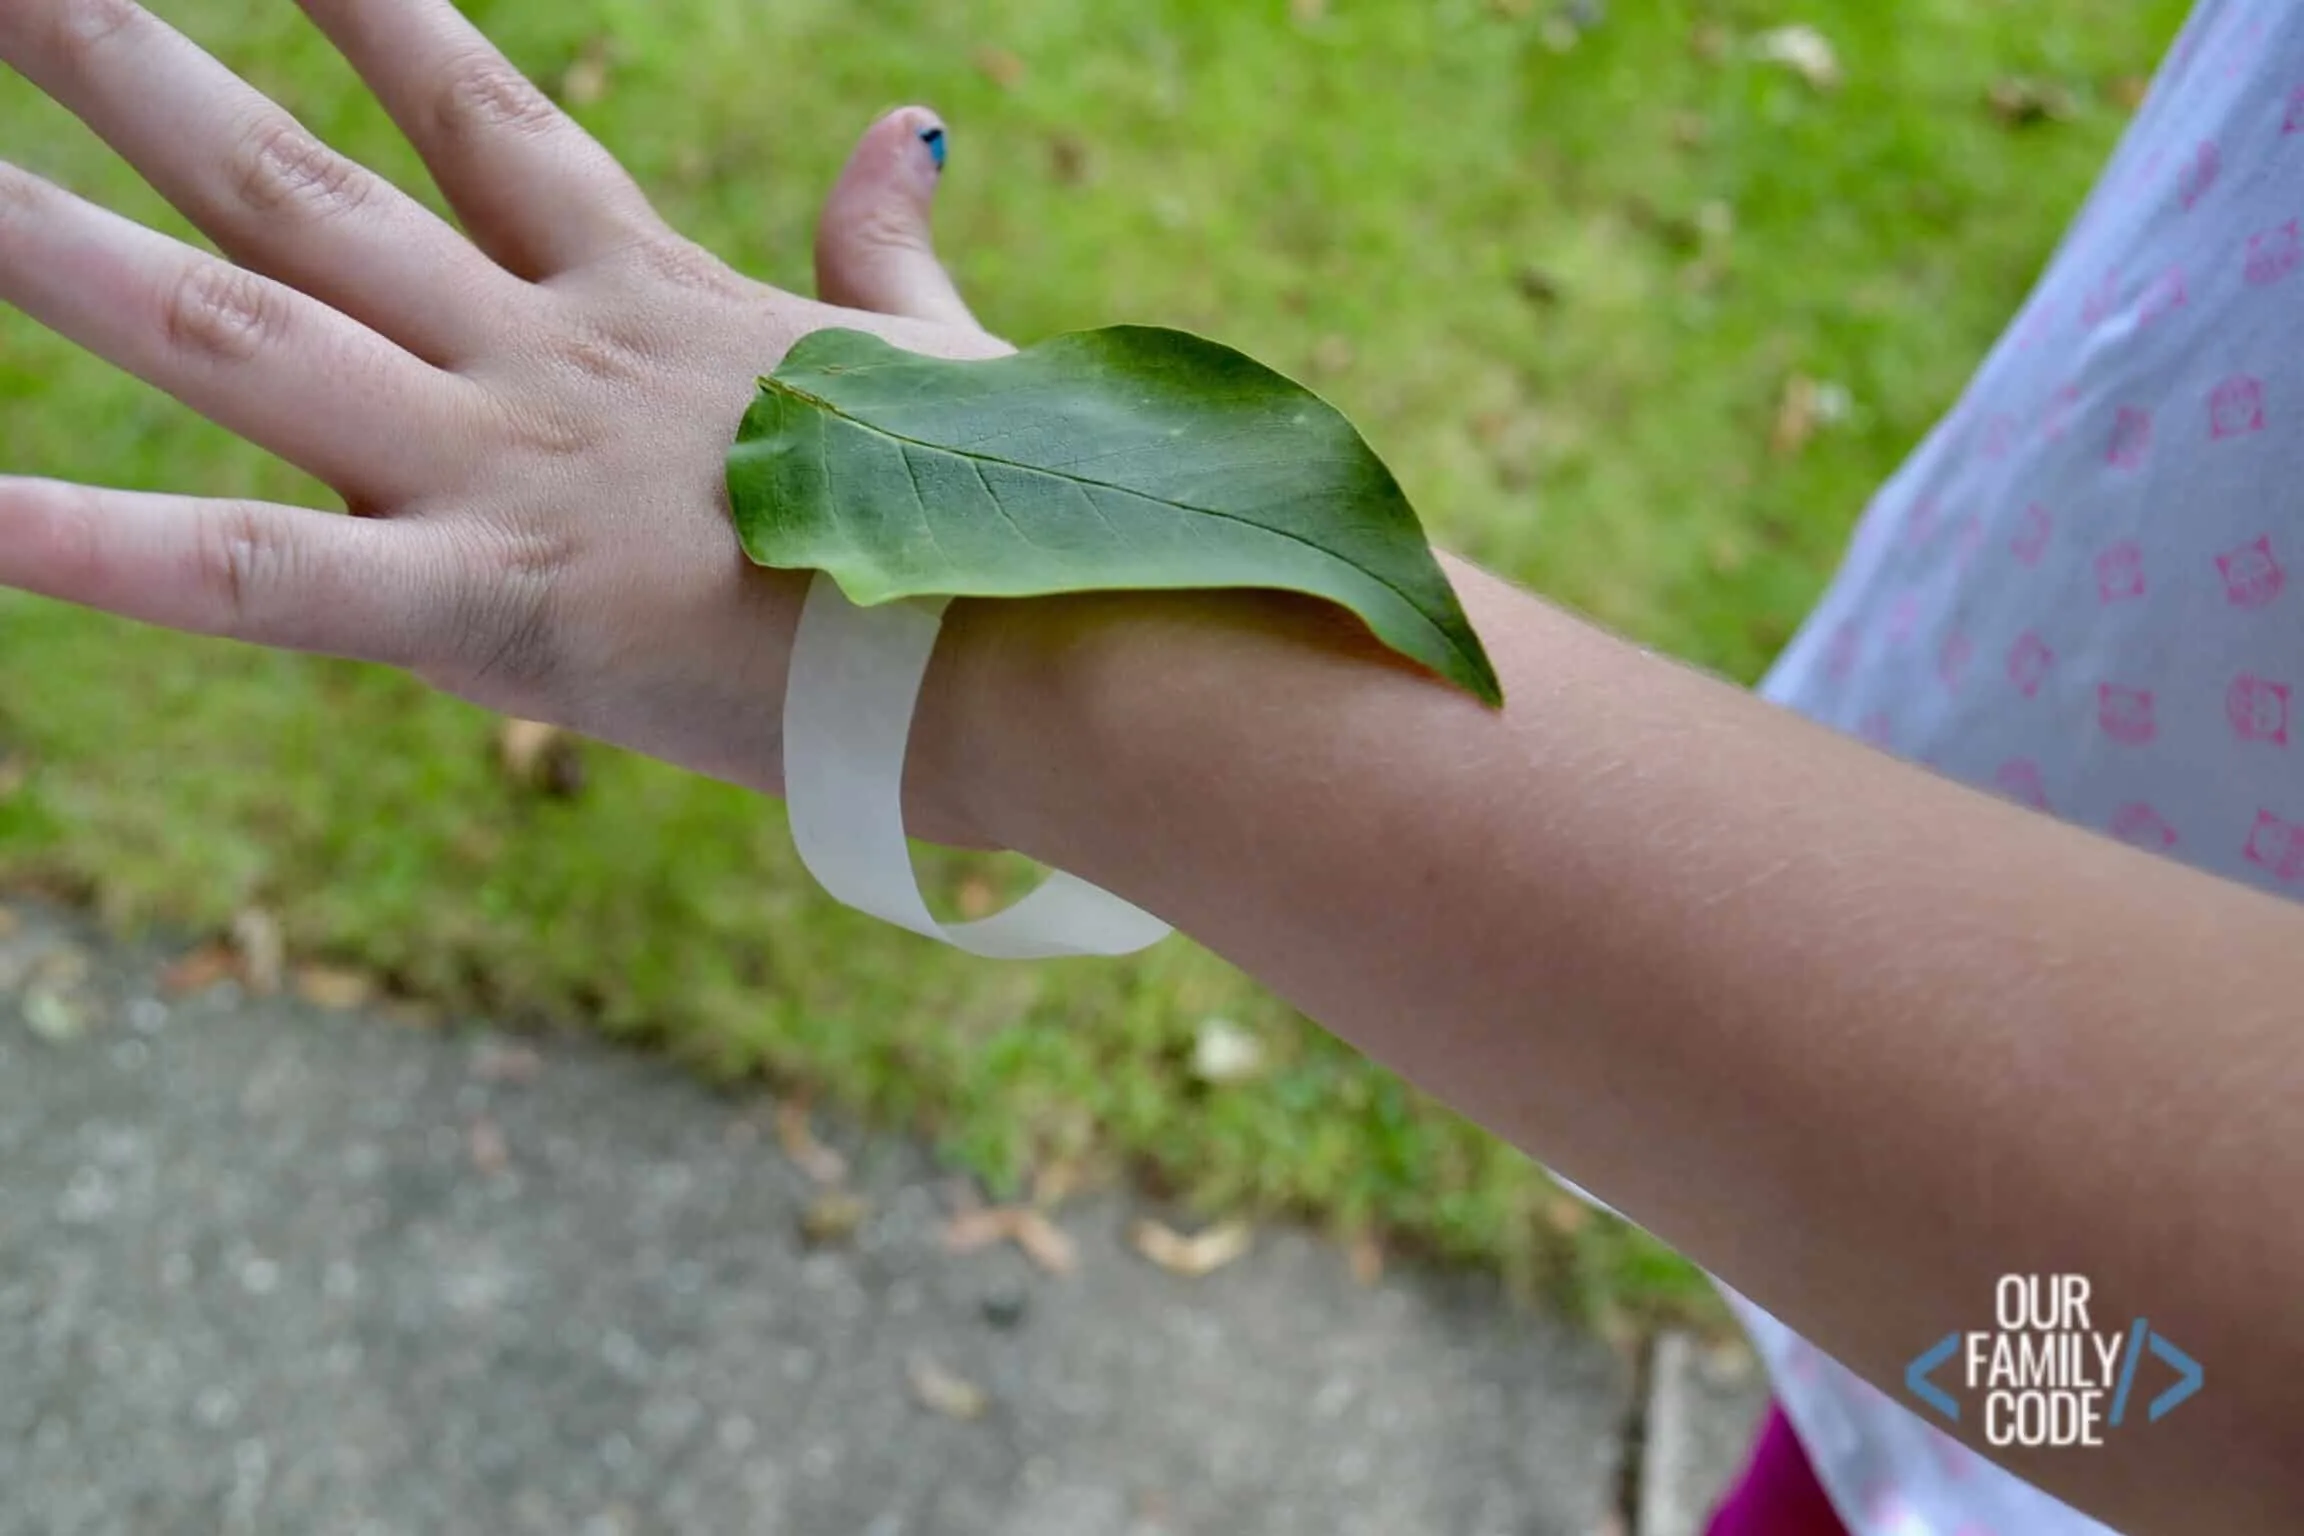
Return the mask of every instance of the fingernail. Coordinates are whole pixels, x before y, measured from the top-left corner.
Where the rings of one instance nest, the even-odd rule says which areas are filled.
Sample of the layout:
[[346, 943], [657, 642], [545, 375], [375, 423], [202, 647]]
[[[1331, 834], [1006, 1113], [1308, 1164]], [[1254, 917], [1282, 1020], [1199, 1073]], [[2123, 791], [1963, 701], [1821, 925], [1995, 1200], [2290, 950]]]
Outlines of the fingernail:
[[939, 125], [920, 129], [917, 136], [927, 147], [935, 167], [940, 171], [945, 165], [947, 153], [945, 129]]

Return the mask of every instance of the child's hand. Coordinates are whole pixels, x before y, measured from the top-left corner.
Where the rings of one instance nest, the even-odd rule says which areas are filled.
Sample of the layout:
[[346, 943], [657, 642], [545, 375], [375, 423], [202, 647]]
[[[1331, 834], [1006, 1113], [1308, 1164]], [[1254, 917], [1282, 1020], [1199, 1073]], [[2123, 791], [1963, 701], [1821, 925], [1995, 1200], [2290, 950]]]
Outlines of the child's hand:
[[567, 725], [735, 781], [775, 788], [785, 656], [804, 578], [752, 568], [741, 554], [725, 509], [722, 460], [755, 384], [799, 335], [830, 325], [859, 326], [926, 354], [979, 357], [1008, 350], [978, 329], [928, 250], [924, 222], [943, 147], [932, 115], [906, 108], [874, 125], [834, 194], [818, 244], [819, 282], [834, 307], [750, 282], [666, 227], [615, 161], [505, 61], [446, 0], [301, 0], [411, 138], [468, 233], [461, 234], [382, 179], [327, 150], [271, 103], [130, 0], [8, 0], [0, 9], [0, 56], [90, 125], [217, 243], [229, 262], [179, 244], [0, 163], [0, 298], [329, 483], [355, 515], [0, 477], [0, 582], [176, 628], [392, 663], [483, 705]]

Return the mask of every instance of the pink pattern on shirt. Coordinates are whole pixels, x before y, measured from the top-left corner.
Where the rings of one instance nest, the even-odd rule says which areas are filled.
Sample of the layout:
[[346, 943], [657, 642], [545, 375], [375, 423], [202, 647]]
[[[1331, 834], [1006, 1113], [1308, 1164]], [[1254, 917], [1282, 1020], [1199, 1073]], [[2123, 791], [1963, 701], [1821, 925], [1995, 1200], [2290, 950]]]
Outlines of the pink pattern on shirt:
[[2021, 516], [2021, 526], [2008, 547], [2017, 560], [2028, 566], [2036, 566], [2044, 555], [2053, 531], [2053, 517], [2044, 506], [2036, 502], [2027, 505]]
[[1947, 690], [1958, 691], [1974, 651], [1974, 643], [1963, 633], [1956, 631], [1946, 638], [1939, 652], [1937, 669], [1939, 678]]
[[1918, 547], [1932, 540], [1938, 530], [1941, 521], [1940, 506], [1936, 497], [1931, 494], [1916, 498], [1910, 509], [1906, 526], [1906, 540], [1909, 545]]
[[2150, 412], [2140, 407], [2122, 406], [2117, 412], [2110, 440], [2106, 452], [2106, 462], [2118, 469], [2133, 470], [2141, 466], [2150, 450], [2152, 431], [2152, 418]]
[[2042, 769], [2037, 761], [2029, 758], [2016, 758], [2003, 763], [1995, 773], [1994, 784], [2010, 798], [2042, 812], [2050, 809]]
[[2304, 232], [2300, 232], [2298, 219], [2292, 218], [2283, 224], [2251, 234], [2248, 238], [2244, 271], [2245, 281], [2252, 285], [2263, 286], [2276, 282], [2294, 272], [2304, 261]]
[[2179, 265], [2168, 268], [2145, 291], [2139, 305], [2139, 325], [2149, 326], [2159, 321], [2187, 303], [2188, 293], [2184, 269]]
[[2265, 606], [2279, 596], [2285, 586], [2285, 571], [2272, 551], [2269, 536], [2265, 534], [2250, 543], [2217, 555], [2216, 563], [2225, 583], [2227, 599], [2232, 606], [2251, 609]]
[[1833, 630], [1825, 662], [1827, 675], [1838, 681], [1844, 681], [1852, 674], [1860, 653], [1861, 636], [1858, 625], [1852, 621], [1844, 621]]
[[2209, 397], [2210, 433], [2212, 439], [2222, 439], [2261, 431], [2264, 426], [2263, 391], [2261, 381], [2249, 375], [2234, 375], [2215, 386]]
[[2042, 435], [2049, 440], [2059, 440], [2065, 435], [2080, 393], [2076, 384], [2067, 383], [2055, 389], [2043, 411]]
[[1908, 591], [1900, 594], [1891, 604], [1887, 622], [1887, 637], [1893, 646], [1900, 647], [1909, 642], [1918, 623], [1920, 603], [1916, 594]]
[[2267, 809], [2260, 809], [2245, 846], [2244, 855], [2248, 862], [2264, 869], [2283, 882], [2293, 882], [2304, 877], [2304, 822], [2293, 822]]
[[2037, 696], [2053, 660], [2053, 651], [2037, 632], [2027, 631], [2016, 640], [2007, 657], [2006, 668], [2010, 680], [2026, 698]]
[[2106, 604], [2143, 596], [2146, 590], [2141, 546], [2132, 540], [2122, 540], [2108, 547], [2097, 557], [2095, 565], [2100, 601]]
[[2285, 746], [2289, 739], [2290, 711], [2290, 689], [2287, 685], [2245, 672], [2235, 678], [2227, 691], [2226, 702], [2227, 716], [2235, 736], [2239, 740]]
[[2084, 328], [2093, 328], [2109, 318], [2118, 305], [2122, 277], [2117, 269], [2109, 269], [2083, 296], [2080, 317]]
[[2221, 158], [2217, 146], [2211, 141], [2203, 141], [2197, 147], [2179, 174], [2179, 196], [2184, 209], [2189, 210], [2197, 204], [2215, 184], [2220, 170]]
[[2157, 729], [2154, 713], [2154, 695], [2152, 690], [2111, 683], [2101, 683], [2098, 689], [2098, 720], [2102, 732], [2113, 741], [2128, 745], [2141, 745], [2154, 739]]
[[2109, 825], [2109, 830], [2120, 840], [2148, 850], [2163, 851], [2173, 847], [2179, 838], [2175, 830], [2151, 805], [2139, 801], [2125, 804], [2116, 811]]
[[2287, 108], [2283, 123], [2283, 134], [2293, 134], [2304, 130], [2304, 84], [2291, 89], [2287, 102]]

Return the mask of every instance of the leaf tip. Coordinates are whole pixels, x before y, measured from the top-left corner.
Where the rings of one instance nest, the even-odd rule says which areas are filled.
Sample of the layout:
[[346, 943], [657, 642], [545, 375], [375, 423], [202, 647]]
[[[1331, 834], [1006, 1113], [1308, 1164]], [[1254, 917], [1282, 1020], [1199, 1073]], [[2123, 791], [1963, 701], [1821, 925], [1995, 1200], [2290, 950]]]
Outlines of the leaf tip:
[[1505, 701], [1504, 691], [1500, 680], [1483, 649], [1476, 646], [1465, 659], [1464, 676], [1458, 679], [1482, 704], [1492, 709], [1501, 709]]

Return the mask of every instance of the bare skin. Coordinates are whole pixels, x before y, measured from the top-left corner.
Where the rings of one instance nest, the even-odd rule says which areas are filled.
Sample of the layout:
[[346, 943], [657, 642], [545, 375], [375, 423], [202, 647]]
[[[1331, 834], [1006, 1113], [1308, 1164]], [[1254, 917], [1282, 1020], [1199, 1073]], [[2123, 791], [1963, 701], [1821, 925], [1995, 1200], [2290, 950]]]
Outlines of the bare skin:
[[2006, 805], [1890, 759], [1605, 635], [1473, 568], [1450, 571], [1502, 674], [1509, 705], [1494, 713], [1379, 653], [1345, 621], [1294, 600], [1252, 595], [1104, 596], [972, 607], [961, 616], [912, 766], [985, 842], [1026, 850], [1136, 900], [1236, 962], [1335, 1032], [1638, 1219], [1884, 1389], [1900, 1394], [1903, 1364], [1952, 1329], [1990, 1327], [1993, 1280], [2005, 1273], [2079, 1273], [2094, 1280], [2096, 1327], [2116, 1330], [2140, 1313], [2204, 1363], [2210, 1389], [2115, 1449], [1992, 1456], [2125, 1531], [2293, 1531], [2304, 1497], [2293, 1426], [2304, 1422], [2304, 1310], [2292, 1279], [2304, 1263], [2304, 1139], [2294, 1107], [2304, 1093], [2304, 910]]
[[[1100, 881], [1231, 957], [1332, 1028], [1644, 1222], [1876, 1382], [1897, 1391], [1903, 1361], [1949, 1330], [1987, 1323], [1992, 1278], [2013, 1270], [2087, 1273], [2105, 1317], [2145, 1314], [2207, 1365], [2209, 1390], [2118, 1449], [2009, 1463], [2087, 1510], [2134, 1532], [2288, 1532], [2303, 1509], [2303, 1275], [2304, 1102], [2304, 911], [2015, 810], [1865, 750], [1598, 632], [1467, 566], [1449, 569], [1500, 667], [1511, 703], [1491, 712], [1377, 649], [1346, 617], [1301, 600], [1257, 594], [1120, 595], [954, 606], [924, 696], [907, 787], [916, 831], [1024, 850]], [[228, 266], [0, 166], [0, 298], [329, 482], [357, 515], [0, 479], [0, 582], [173, 627], [390, 663], [491, 707], [556, 722], [770, 793], [778, 787], [784, 660], [802, 583], [743, 561], [721, 500], [721, 459], [755, 377], [808, 329], [854, 324], [939, 356], [995, 355], [928, 248], [929, 114], [905, 108], [868, 132], [829, 204], [817, 254], [823, 303], [753, 284], [662, 226], [627, 176], [440, 0], [303, 0], [422, 152], [465, 232], [318, 145], [252, 91], [127, 0], [16, 0], [0, 9], [0, 56], [90, 123], [219, 244]]]

